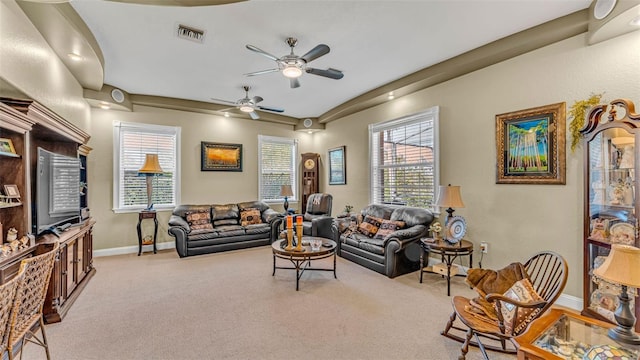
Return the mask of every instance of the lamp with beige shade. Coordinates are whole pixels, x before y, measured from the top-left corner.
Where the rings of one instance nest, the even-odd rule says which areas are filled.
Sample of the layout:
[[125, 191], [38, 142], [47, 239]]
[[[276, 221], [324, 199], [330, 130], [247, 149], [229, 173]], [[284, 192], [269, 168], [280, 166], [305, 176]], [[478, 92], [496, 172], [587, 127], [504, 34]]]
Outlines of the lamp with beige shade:
[[285, 212], [285, 214], [288, 213], [288, 206], [289, 208], [288, 198], [289, 196], [293, 196], [292, 187], [291, 185], [281, 185], [280, 196], [284, 196], [284, 201], [283, 205]]
[[138, 175], [142, 175], [146, 176], [147, 197], [148, 203], [146, 210], [152, 210], [153, 206], [152, 199], [153, 189], [152, 178], [157, 175], [164, 173], [160, 166], [158, 156], [157, 154], [146, 154], [145, 158], [145, 162], [141, 169], [138, 170]]
[[640, 249], [629, 245], [613, 244], [610, 252], [603, 264], [593, 271], [595, 276], [616, 284], [620, 284], [622, 288], [619, 297], [619, 305], [614, 314], [618, 326], [609, 330], [608, 334], [610, 338], [616, 341], [629, 344], [640, 345], [640, 337], [633, 330], [636, 319], [630, 307], [630, 299], [627, 291], [627, 287], [640, 288]]

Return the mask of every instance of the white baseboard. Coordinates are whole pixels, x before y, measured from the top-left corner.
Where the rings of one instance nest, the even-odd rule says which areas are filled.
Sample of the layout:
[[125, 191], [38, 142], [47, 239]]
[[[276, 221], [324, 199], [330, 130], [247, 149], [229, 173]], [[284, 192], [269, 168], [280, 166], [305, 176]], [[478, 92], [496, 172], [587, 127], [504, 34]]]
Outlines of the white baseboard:
[[[128, 254], [137, 254], [138, 250], [138, 246], [137, 245], [133, 246], [129, 246], [116, 248], [102, 249], [93, 251], [93, 256], [96, 257], [110, 256]], [[156, 243], [157, 250], [175, 249], [175, 242], [169, 241], [171, 242], [166, 242]], [[143, 245], [143, 251], [148, 251], [152, 247], [149, 245]]]
[[556, 300], [555, 305], [558, 305], [570, 308], [574, 310], [581, 311], [583, 308], [583, 300], [584, 299], [573, 296], [565, 294], [561, 294], [559, 298]]

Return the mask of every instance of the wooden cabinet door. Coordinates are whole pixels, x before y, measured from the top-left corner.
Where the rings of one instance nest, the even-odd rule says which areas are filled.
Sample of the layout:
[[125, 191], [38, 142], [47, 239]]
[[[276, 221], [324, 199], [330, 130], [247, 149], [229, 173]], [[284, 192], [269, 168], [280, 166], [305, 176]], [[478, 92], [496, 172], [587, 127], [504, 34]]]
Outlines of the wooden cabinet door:
[[66, 252], [67, 257], [66, 260], [67, 267], [66, 290], [66, 297], [68, 297], [72, 292], [74, 290], [77, 283], [77, 267], [75, 266], [77, 261], [77, 239], [73, 239], [67, 243]]
[[77, 277], [76, 279], [77, 283], [81, 282], [86, 274], [86, 267], [84, 266], [85, 262], [85, 240], [83, 235], [82, 237], [78, 238], [77, 243], [77, 249], [76, 253], [77, 259], [75, 264], [76, 266], [76, 271]]

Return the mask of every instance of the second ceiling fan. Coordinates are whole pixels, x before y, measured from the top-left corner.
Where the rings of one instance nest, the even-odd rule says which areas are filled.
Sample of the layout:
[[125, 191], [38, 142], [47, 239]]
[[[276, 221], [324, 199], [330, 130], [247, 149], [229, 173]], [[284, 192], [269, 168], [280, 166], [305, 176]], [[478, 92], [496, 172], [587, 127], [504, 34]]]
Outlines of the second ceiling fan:
[[[250, 87], [246, 85], [242, 87], [245, 92], [245, 97], [234, 102], [220, 99], [213, 98], [211, 99], [215, 101], [232, 105], [241, 111], [248, 114], [252, 119], [256, 120], [260, 118], [256, 110], [261, 110], [274, 112], [281, 113], [285, 110], [280, 108], [261, 106], [257, 104], [263, 100], [263, 98], [259, 96], [254, 96], [250, 99], [248, 93]], [[223, 109], [222, 112], [228, 109]]]
[[297, 38], [290, 37], [285, 40], [291, 49], [290, 53], [279, 58], [252, 45], [246, 45], [247, 49], [260, 54], [276, 62], [279, 68], [258, 71], [246, 74], [246, 76], [252, 76], [281, 71], [285, 77], [289, 77], [291, 88], [296, 88], [300, 86], [298, 79], [304, 72], [333, 79], [341, 79], [344, 75], [340, 70], [329, 68], [325, 70], [308, 67], [307, 64], [315, 59], [327, 54], [331, 50], [326, 44], [320, 44], [301, 56], [294, 54], [294, 48], [297, 43]]

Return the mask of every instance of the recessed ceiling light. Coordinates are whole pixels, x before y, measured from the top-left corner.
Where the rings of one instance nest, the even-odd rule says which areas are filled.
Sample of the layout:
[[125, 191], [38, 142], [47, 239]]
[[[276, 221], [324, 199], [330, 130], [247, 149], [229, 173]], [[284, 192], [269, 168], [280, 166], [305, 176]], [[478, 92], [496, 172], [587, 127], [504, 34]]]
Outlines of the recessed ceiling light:
[[630, 25], [635, 26], [640, 26], [640, 16], [637, 16], [629, 22]]
[[227, 117], [229, 117], [230, 116], [228, 112], [224, 112], [224, 116]]
[[394, 98], [394, 92], [392, 91], [393, 92], [389, 92], [388, 95], [388, 100], [393, 100]]
[[82, 60], [83, 58], [82, 56], [76, 53], [68, 53], [67, 55], [71, 60], [78, 61]]
[[100, 103], [100, 108], [105, 109], [105, 110], [110, 109], [110, 105], [108, 104], [102, 103], [101, 105]]

